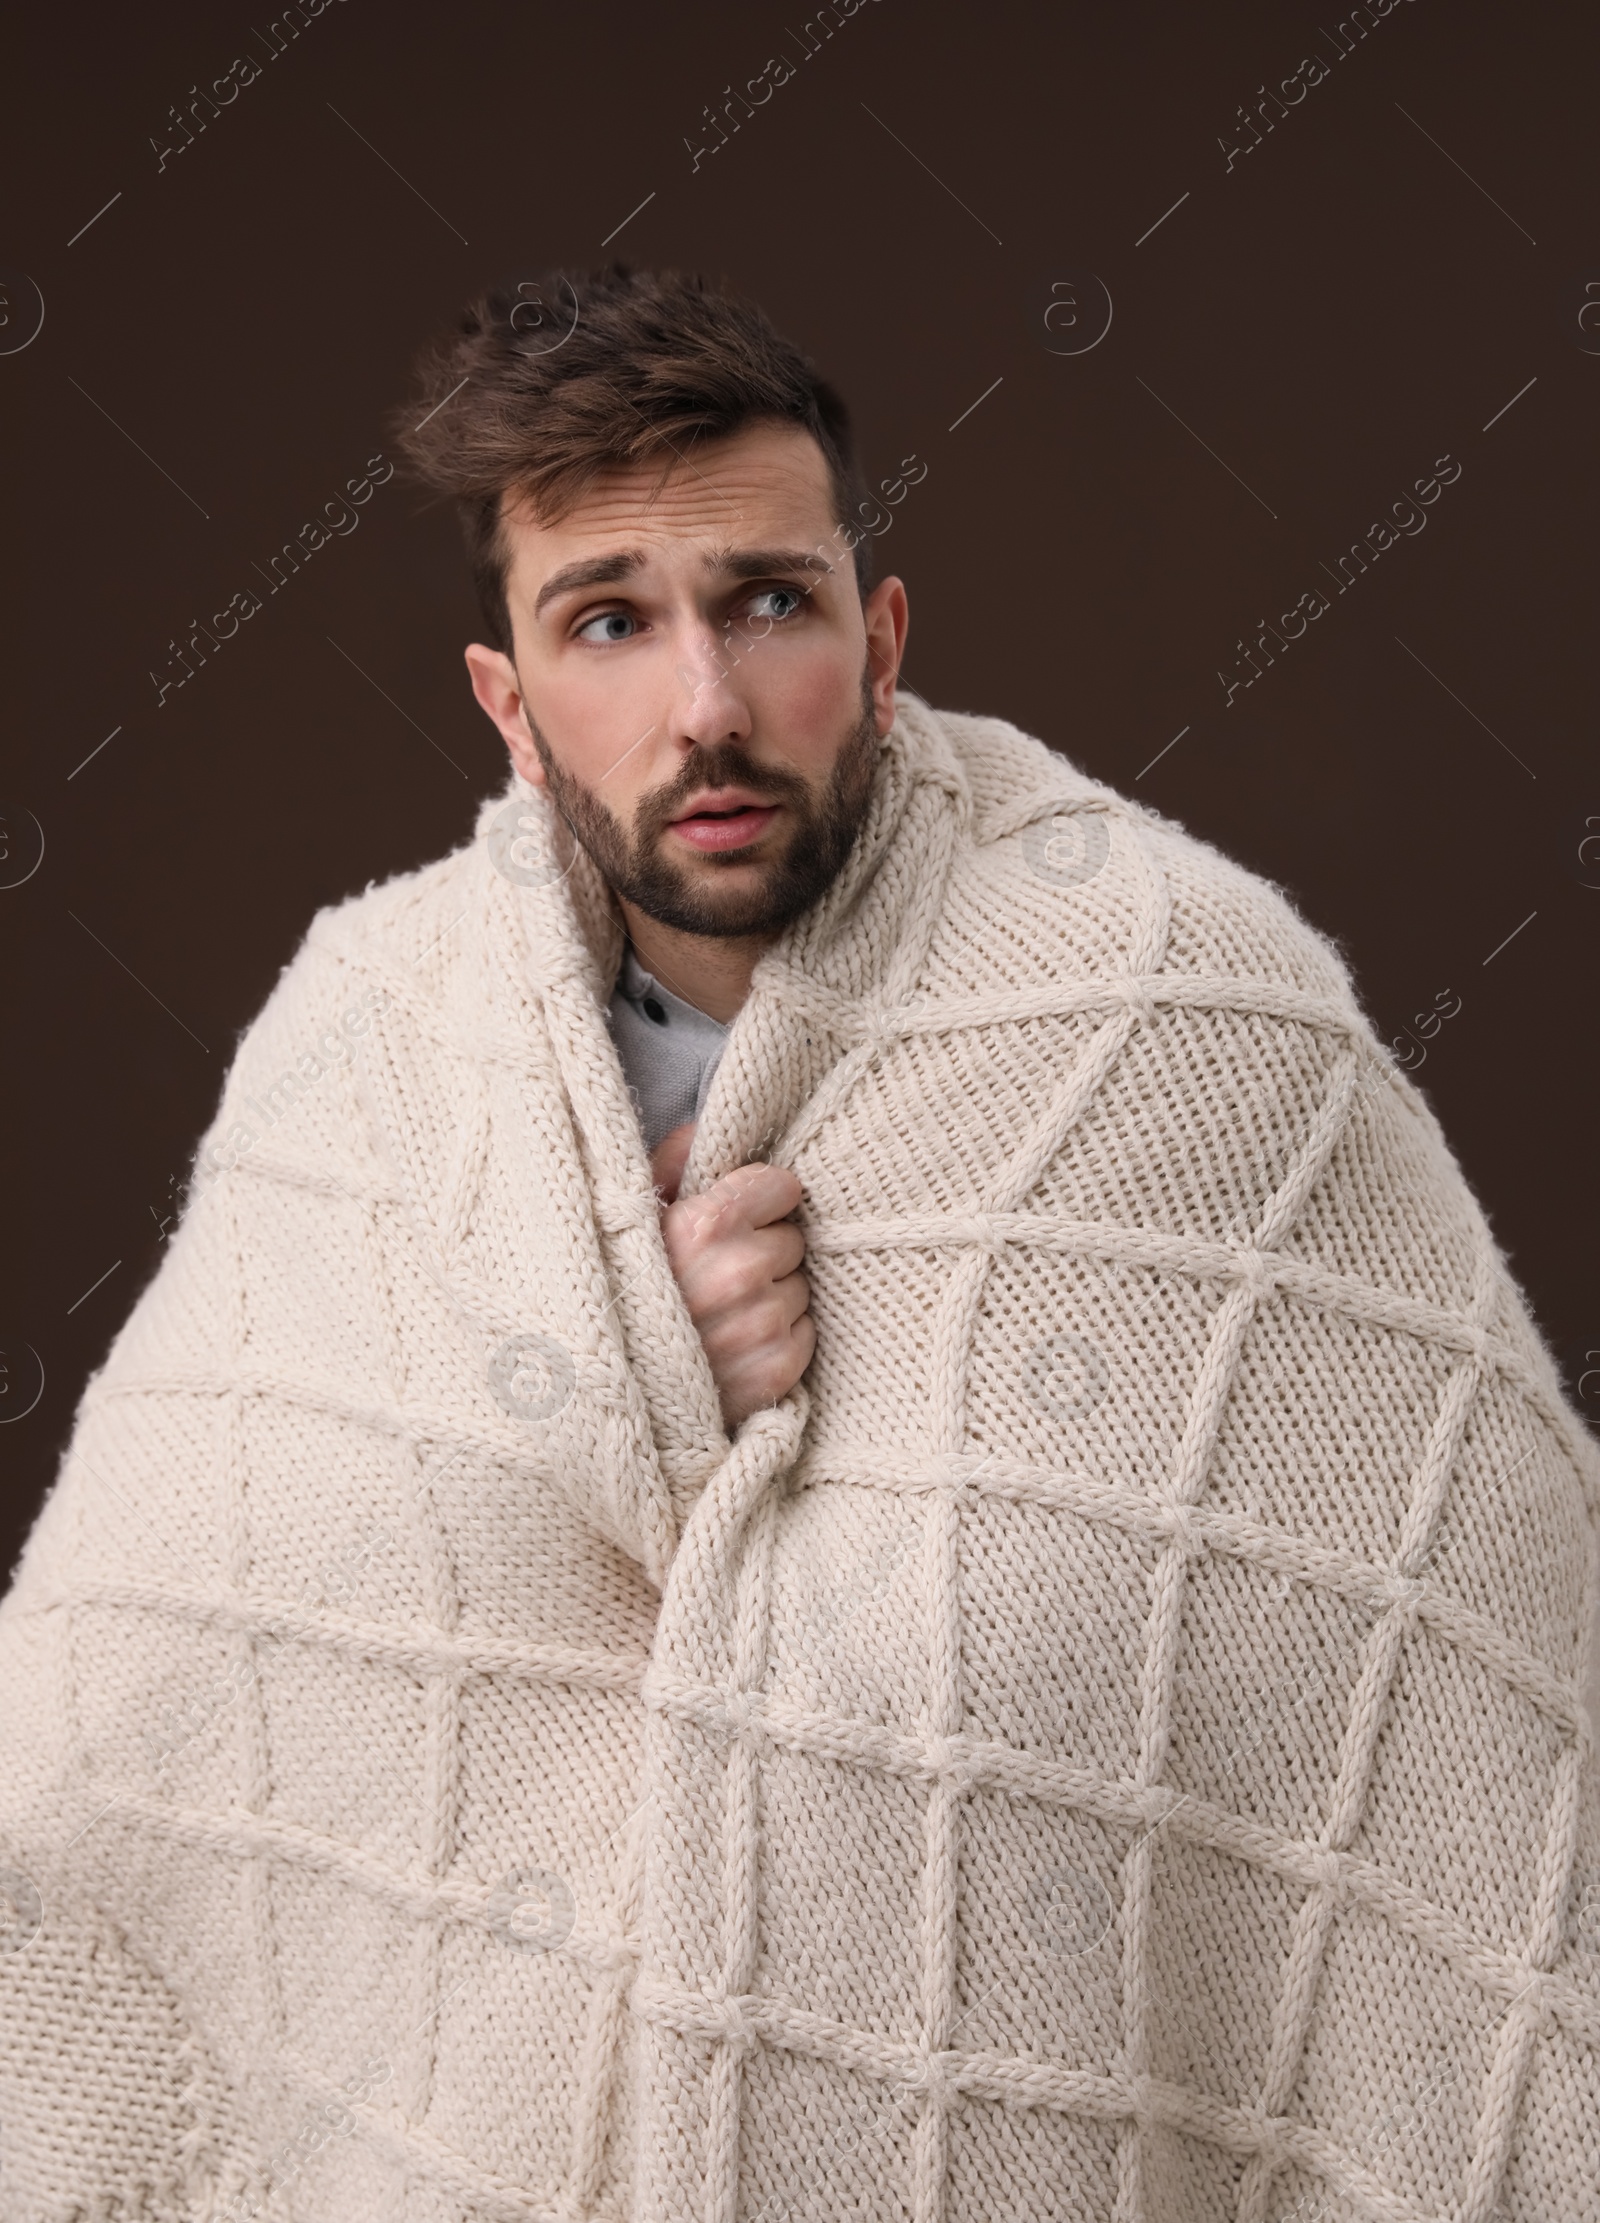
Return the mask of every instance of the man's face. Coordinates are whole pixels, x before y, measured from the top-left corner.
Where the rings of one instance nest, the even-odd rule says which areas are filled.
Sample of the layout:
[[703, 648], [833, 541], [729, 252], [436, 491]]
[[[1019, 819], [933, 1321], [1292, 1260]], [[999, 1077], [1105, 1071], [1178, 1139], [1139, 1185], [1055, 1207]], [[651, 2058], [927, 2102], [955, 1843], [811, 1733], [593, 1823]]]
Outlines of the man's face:
[[564, 519], [543, 526], [519, 508], [505, 515], [514, 657], [476, 645], [466, 651], [477, 697], [500, 728], [522, 776], [546, 788], [617, 893], [651, 917], [694, 935], [771, 935], [811, 905], [839, 872], [862, 820], [881, 738], [891, 726], [907, 612], [899, 580], [884, 580], [863, 605], [832, 502], [825, 459], [812, 438], [790, 427], [760, 426], [694, 449], [663, 478], [659, 461], [606, 473]]

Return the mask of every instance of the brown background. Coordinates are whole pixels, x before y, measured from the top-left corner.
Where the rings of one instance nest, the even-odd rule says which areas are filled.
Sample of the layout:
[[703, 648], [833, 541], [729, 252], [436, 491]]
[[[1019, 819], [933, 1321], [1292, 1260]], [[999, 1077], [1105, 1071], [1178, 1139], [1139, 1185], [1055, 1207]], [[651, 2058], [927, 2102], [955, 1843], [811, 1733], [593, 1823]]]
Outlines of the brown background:
[[[1333, 8], [867, 4], [801, 63], [806, 5], [389, 8], [338, 0], [268, 63], [253, 21], [210, 6], [25, 12], [12, 30], [0, 264], [32, 276], [47, 307], [37, 339], [0, 360], [5, 423], [8, 792], [44, 829], [40, 869], [0, 896], [12, 994], [10, 1255], [0, 1312], [10, 1412], [31, 1396], [29, 1346], [45, 1369], [39, 1403], [4, 1428], [7, 1566], [57, 1462], [81, 1387], [163, 1254], [161, 1232], [237, 1040], [320, 906], [456, 845], [505, 758], [467, 691], [459, 648], [478, 631], [451, 522], [393, 482], [162, 709], [147, 673], [191, 616], [207, 620], [379, 447], [417, 344], [483, 282], [616, 255], [725, 273], [755, 293], [851, 396], [873, 481], [914, 451], [929, 465], [879, 549], [912, 593], [909, 682], [935, 704], [1004, 714], [1282, 884], [1345, 950], [1385, 1038], [1441, 999], [1461, 1006], [1413, 1061], [1574, 1384], [1600, 1337], [1592, 1264], [1594, 936], [1600, 898], [1593, 636], [1595, 415], [1600, 366], [1577, 319], [1586, 278], [1600, 279], [1592, 9], [1403, 1], [1336, 63]], [[1291, 608], [1333, 558], [1446, 453], [1463, 473], [1404, 539], [1231, 709], [1218, 679], [1246, 626]], [[1048, 353], [1041, 309], [1053, 282], [1094, 271], [1115, 303], [1110, 331], [1084, 355]], [[251, 53], [262, 74], [161, 169], [168, 108]], [[1228, 170], [1238, 108], [1318, 54], [1330, 73]], [[780, 54], [796, 72], [713, 156], [701, 109]], [[29, 824], [12, 809], [6, 840], [25, 865]]]

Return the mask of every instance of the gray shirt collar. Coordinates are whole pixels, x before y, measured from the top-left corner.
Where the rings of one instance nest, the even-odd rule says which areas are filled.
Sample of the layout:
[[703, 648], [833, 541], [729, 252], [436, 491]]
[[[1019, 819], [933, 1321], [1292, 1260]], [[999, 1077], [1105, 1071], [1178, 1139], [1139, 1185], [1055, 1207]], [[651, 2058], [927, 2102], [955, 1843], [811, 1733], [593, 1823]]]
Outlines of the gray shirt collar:
[[630, 943], [625, 952], [606, 1017], [629, 1086], [637, 1104], [647, 1150], [653, 1149], [666, 1133], [687, 1120], [698, 1118], [731, 1028], [671, 992], [640, 964]]

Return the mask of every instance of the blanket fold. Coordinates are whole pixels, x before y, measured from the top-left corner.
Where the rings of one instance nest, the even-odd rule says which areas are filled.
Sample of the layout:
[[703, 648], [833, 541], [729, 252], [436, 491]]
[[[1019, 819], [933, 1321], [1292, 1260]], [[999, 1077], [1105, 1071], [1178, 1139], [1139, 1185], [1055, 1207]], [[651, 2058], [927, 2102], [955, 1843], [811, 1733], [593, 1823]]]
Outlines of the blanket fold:
[[663, 2223], [1064, 2215], [1112, 2223], [1544, 2221], [1592, 2212], [1600, 2099], [1600, 1799], [1584, 1688], [1594, 1669], [1600, 1464], [1425, 1102], [1379, 1052], [1338, 959], [1276, 892], [1004, 724], [906, 699], [846, 871], [762, 960], [707, 1097], [683, 1193], [761, 1155], [799, 1175], [818, 1344], [802, 1387], [727, 1437], [710, 1371], [667, 1262], [645, 1152], [603, 1014], [622, 943], [608, 891], [539, 795], [513, 776], [461, 851], [320, 914], [241, 1045], [170, 1248], [90, 1385], [0, 1626], [0, 2213], [11, 2223], [378, 2223]]

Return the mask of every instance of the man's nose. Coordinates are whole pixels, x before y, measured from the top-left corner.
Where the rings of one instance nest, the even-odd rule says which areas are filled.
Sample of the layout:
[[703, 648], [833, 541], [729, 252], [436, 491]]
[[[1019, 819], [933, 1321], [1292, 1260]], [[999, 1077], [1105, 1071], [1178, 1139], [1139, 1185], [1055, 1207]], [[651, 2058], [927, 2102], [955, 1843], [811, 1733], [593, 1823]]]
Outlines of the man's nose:
[[752, 723], [742, 690], [737, 687], [715, 633], [706, 627], [685, 642], [675, 666], [676, 689], [669, 718], [670, 729], [680, 738], [705, 748], [728, 739], [748, 739]]

